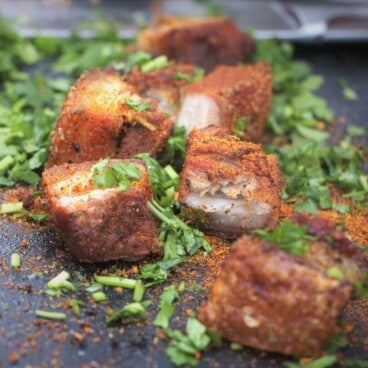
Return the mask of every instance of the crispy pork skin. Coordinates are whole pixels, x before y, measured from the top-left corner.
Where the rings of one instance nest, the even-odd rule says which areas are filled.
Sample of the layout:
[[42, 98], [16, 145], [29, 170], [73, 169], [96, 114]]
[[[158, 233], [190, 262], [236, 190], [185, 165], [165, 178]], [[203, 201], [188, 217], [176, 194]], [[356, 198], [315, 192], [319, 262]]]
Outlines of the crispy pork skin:
[[195, 128], [202, 128], [211, 124], [228, 128], [233, 133], [245, 140], [259, 141], [263, 133], [266, 119], [270, 111], [272, 96], [272, 78], [270, 66], [263, 62], [259, 62], [255, 64], [242, 66], [219, 66], [200, 81], [187, 86], [182, 91], [181, 105], [176, 124], [185, 126], [188, 132]]
[[161, 111], [170, 114], [177, 114], [180, 106], [180, 92], [183, 87], [189, 84], [192, 79], [195, 78], [197, 67], [187, 64], [182, 64], [178, 63], [149, 72], [142, 72], [139, 68], [135, 68], [129, 73], [123, 76], [126, 82], [136, 87], [138, 94], [143, 97], [156, 100]]
[[262, 150], [260, 145], [243, 141], [231, 135], [224, 129], [209, 127], [202, 130], [194, 129], [188, 137], [186, 157], [181, 175], [178, 199], [183, 206], [201, 212], [204, 216], [201, 222], [203, 229], [210, 233], [228, 238], [234, 238], [245, 232], [258, 228], [271, 227], [277, 224], [281, 200], [281, 191], [283, 184], [276, 159], [270, 155], [266, 155]]
[[200, 307], [198, 318], [210, 329], [218, 332], [221, 337], [249, 346], [264, 350], [299, 356], [315, 356], [321, 354], [328, 339], [338, 326], [337, 320], [343, 308], [352, 295], [354, 286], [349, 282], [330, 277], [313, 266], [294, 256], [259, 238], [254, 238], [244, 235], [235, 242], [223, 265], [220, 275], [214, 282], [207, 302]]
[[[121, 77], [115, 72], [96, 69], [84, 73], [71, 88], [64, 102], [55, 128], [52, 135], [49, 158], [46, 167], [63, 163], [73, 163], [100, 159], [105, 157], [118, 158], [128, 158], [140, 152], [148, 152], [155, 156], [162, 149], [172, 130], [173, 124], [173, 119], [159, 110], [154, 101], [147, 101], [137, 95], [134, 87], [123, 81]], [[145, 103], [148, 107], [141, 111], [133, 108], [126, 101], [131, 101], [139, 103]]]
[[254, 49], [254, 43], [252, 38], [239, 30], [233, 20], [220, 17], [207, 18], [183, 17], [182, 18], [164, 14], [156, 17], [152, 26], [141, 32], [137, 38], [137, 48], [149, 52], [154, 55], [165, 55], [169, 58], [179, 62], [192, 64], [200, 66], [204, 68], [208, 71], [213, 69], [217, 65], [221, 64], [228, 65], [234, 65], [248, 60]]
[[131, 261], [139, 259], [148, 255], [160, 253], [160, 247], [156, 230], [157, 222], [146, 206], [146, 201], [153, 199], [147, 171], [143, 163], [137, 160], [110, 160], [110, 165], [119, 162], [133, 163], [141, 169], [141, 178], [137, 181], [133, 181], [128, 189], [124, 191], [118, 191], [116, 187], [108, 188], [97, 188], [92, 181], [92, 175], [91, 168], [96, 162], [87, 161], [82, 163], [70, 164], [64, 164], [46, 169], [43, 173], [41, 182], [44, 196], [49, 206], [50, 212], [56, 226], [65, 237], [66, 244], [70, 251], [82, 262], [101, 262], [116, 259]]

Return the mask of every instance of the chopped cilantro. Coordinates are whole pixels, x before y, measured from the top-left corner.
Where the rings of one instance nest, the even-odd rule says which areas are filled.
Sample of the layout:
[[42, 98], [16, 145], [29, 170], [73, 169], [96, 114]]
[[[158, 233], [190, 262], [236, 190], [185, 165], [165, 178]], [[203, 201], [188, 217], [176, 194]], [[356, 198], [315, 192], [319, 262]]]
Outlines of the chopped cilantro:
[[358, 100], [358, 96], [356, 92], [349, 84], [345, 79], [341, 78], [338, 79], [338, 84], [340, 85], [342, 92], [343, 95], [346, 100], [350, 100], [353, 101]]
[[131, 318], [136, 316], [145, 319], [146, 317], [146, 313], [145, 308], [143, 304], [139, 302], [133, 302], [126, 305], [113, 313], [107, 318], [106, 323], [108, 326], [120, 320], [124, 319], [129, 321]]
[[321, 76], [312, 74], [310, 67], [306, 62], [294, 60], [293, 55], [294, 49], [292, 44], [285, 42], [281, 43], [276, 40], [262, 40], [257, 42], [257, 48], [255, 60], [264, 60], [271, 66], [273, 74], [273, 85], [274, 95], [271, 112], [267, 122], [268, 127], [277, 134], [292, 133], [297, 127], [304, 126], [309, 127], [314, 126], [318, 118], [327, 122], [332, 120], [333, 116], [332, 112], [328, 107], [324, 99], [314, 94], [314, 91], [320, 87], [323, 81]]
[[169, 285], [171, 286], [166, 287], [160, 297], [159, 307], [159, 311], [156, 317], [153, 322], [154, 325], [165, 329], [169, 328], [169, 321], [171, 317], [175, 310], [174, 302], [179, 300], [179, 294], [174, 285]]
[[289, 220], [284, 220], [273, 232], [267, 229], [263, 229], [255, 230], [254, 233], [258, 235], [267, 241], [276, 244], [279, 248], [284, 250], [295, 255], [301, 255], [308, 250], [308, 246], [307, 241], [314, 238], [308, 235], [307, 234], [307, 226], [299, 226], [294, 224]]
[[91, 168], [93, 175], [92, 180], [94, 184], [98, 187], [103, 188], [110, 188], [116, 186], [118, 187], [118, 191], [124, 191], [128, 189], [132, 181], [140, 180], [141, 176], [141, 170], [135, 163], [118, 162], [108, 167], [109, 158], [100, 161]]
[[144, 63], [141, 67], [142, 72], [148, 73], [149, 72], [166, 67], [170, 65], [171, 63], [165, 55], [161, 55]]
[[150, 108], [150, 105], [142, 101], [132, 97], [126, 99], [125, 102], [128, 106], [137, 111], [143, 111]]
[[293, 362], [284, 362], [284, 365], [289, 368], [326, 368], [334, 366], [338, 359], [335, 355], [327, 355], [319, 358], [314, 359], [308, 363], [306, 364], [300, 364]]
[[174, 80], [181, 80], [185, 81], [189, 83], [193, 83], [201, 80], [203, 77], [205, 73], [204, 69], [199, 67], [194, 67], [194, 74], [195, 75], [191, 76], [185, 73], [179, 72], [175, 73], [174, 76]]
[[207, 331], [206, 327], [194, 317], [190, 317], [187, 321], [186, 328], [186, 334], [184, 334], [178, 330], [167, 330], [166, 332], [170, 339], [170, 344], [166, 351], [167, 354], [173, 364], [177, 366], [185, 365], [196, 366], [200, 363], [197, 357], [199, 352], [203, 351], [211, 341], [211, 338]]
[[244, 116], [235, 120], [234, 124], [233, 125], [232, 133], [238, 137], [241, 138], [244, 136], [244, 131], [249, 120], [249, 117], [245, 116]]
[[186, 153], [186, 145], [187, 139], [186, 130], [184, 126], [179, 126], [175, 125], [173, 132], [166, 143], [163, 155], [160, 159], [159, 162], [163, 167], [169, 164], [173, 166], [179, 173], [183, 166], [184, 161]]

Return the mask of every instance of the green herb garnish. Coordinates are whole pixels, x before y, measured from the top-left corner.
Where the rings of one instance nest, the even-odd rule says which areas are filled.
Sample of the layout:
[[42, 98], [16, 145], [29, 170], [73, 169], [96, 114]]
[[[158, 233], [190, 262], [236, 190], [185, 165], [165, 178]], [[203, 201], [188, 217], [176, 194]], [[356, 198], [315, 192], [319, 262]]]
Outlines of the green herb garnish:
[[186, 73], [180, 72], [176, 72], [174, 75], [174, 80], [181, 80], [185, 81], [189, 83], [193, 83], [201, 80], [203, 77], [205, 73], [204, 69], [199, 67], [194, 67], [194, 75], [192, 76]]
[[15, 252], [11, 254], [10, 262], [10, 266], [13, 268], [19, 268], [21, 266], [21, 262], [22, 263], [20, 254], [16, 252]]
[[54, 290], [71, 291], [75, 291], [75, 287], [69, 280], [70, 276], [69, 272], [65, 271], [61, 271], [61, 272], [47, 283], [47, 287], [50, 289]]
[[284, 362], [284, 365], [289, 368], [326, 368], [331, 367], [336, 363], [338, 359], [335, 355], [327, 355], [322, 357], [314, 359], [310, 362], [306, 364], [300, 364], [293, 362]]
[[141, 303], [137, 302], [133, 302], [124, 306], [124, 307], [116, 311], [108, 317], [106, 323], [108, 326], [120, 320], [125, 319], [130, 320], [131, 317], [133, 317], [137, 316], [142, 318], [146, 318], [146, 314], [144, 305]]
[[42, 318], [54, 320], [65, 320], [66, 318], [66, 314], [61, 312], [55, 312], [40, 310], [36, 310], [35, 313], [36, 316]]
[[179, 294], [174, 285], [169, 285], [171, 286], [166, 287], [164, 291], [160, 297], [159, 307], [159, 311], [156, 317], [153, 322], [154, 325], [165, 329], [169, 328], [169, 321], [171, 317], [175, 310], [174, 302], [179, 300]]
[[141, 169], [137, 165], [133, 163], [119, 162], [115, 163], [110, 166], [107, 166], [109, 162], [109, 158], [104, 159], [92, 166], [91, 170], [93, 175], [92, 178], [93, 183], [98, 187], [103, 188], [111, 188], [117, 186], [117, 191], [124, 191], [128, 189], [133, 181], [137, 181], [141, 179]]
[[238, 137], [241, 138], [245, 137], [244, 136], [244, 132], [247, 124], [249, 120], [249, 117], [245, 116], [244, 116], [235, 120], [235, 121], [233, 124], [233, 128], [232, 133]]
[[125, 103], [131, 108], [137, 111], [143, 111], [150, 108], [151, 106], [141, 100], [132, 97], [125, 99]]
[[340, 85], [342, 92], [343, 95], [346, 100], [349, 100], [354, 101], [358, 100], [358, 96], [356, 92], [348, 83], [345, 79], [341, 78], [338, 79], [338, 84]]
[[186, 334], [184, 334], [178, 330], [167, 330], [166, 332], [170, 339], [170, 344], [166, 351], [167, 354], [173, 364], [177, 366], [185, 365], [196, 366], [200, 363], [197, 358], [197, 354], [205, 349], [211, 341], [211, 337], [209, 335], [205, 326], [194, 317], [190, 317], [187, 321], [186, 328]]
[[142, 72], [146, 73], [159, 69], [169, 66], [171, 64], [166, 55], [161, 55], [149, 61], [148, 61], [141, 66], [141, 68]]
[[96, 281], [102, 285], [116, 287], [120, 287], [130, 289], [134, 289], [136, 286], [137, 281], [134, 279], [125, 278], [113, 276], [104, 276], [96, 275], [95, 277]]
[[254, 233], [260, 236], [265, 240], [275, 244], [280, 248], [292, 254], [299, 256], [306, 252], [308, 250], [308, 246], [307, 241], [314, 239], [312, 236], [307, 235], [307, 230], [308, 230], [306, 226], [299, 226], [294, 224], [289, 220], [284, 220], [281, 224], [275, 231], [271, 231], [267, 229], [263, 229], [255, 230]]

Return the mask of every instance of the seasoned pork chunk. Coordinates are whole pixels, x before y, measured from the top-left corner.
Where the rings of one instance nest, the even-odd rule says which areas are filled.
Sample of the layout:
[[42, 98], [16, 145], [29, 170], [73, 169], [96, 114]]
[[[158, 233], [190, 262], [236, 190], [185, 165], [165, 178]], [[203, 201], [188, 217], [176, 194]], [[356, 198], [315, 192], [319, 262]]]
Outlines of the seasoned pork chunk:
[[167, 55], [168, 58], [183, 63], [187, 63], [197, 65], [202, 67], [209, 71], [219, 64], [232, 65], [248, 60], [254, 49], [254, 42], [249, 36], [239, 30], [233, 20], [220, 17], [208, 18], [181, 18], [169, 15], [160, 15], [154, 19], [153, 25], [140, 33], [137, 38], [137, 48], [149, 52], [154, 55]]
[[224, 263], [219, 276], [214, 282], [207, 302], [200, 308], [198, 318], [211, 330], [218, 332], [221, 337], [249, 346], [264, 350], [299, 356], [313, 356], [321, 354], [328, 339], [338, 326], [337, 321], [343, 308], [353, 293], [353, 286], [349, 281], [333, 278], [307, 262], [278, 248], [274, 245], [261, 239], [244, 235], [233, 244], [231, 250]]
[[211, 124], [224, 127], [245, 140], [257, 141], [261, 138], [264, 128], [265, 122], [271, 108], [272, 90], [272, 77], [270, 67], [262, 61], [253, 65], [239, 66], [219, 66], [211, 73], [207, 75], [199, 82], [189, 85], [182, 90], [181, 108], [178, 115], [177, 124], [185, 126], [188, 132], [195, 128], [202, 128]]
[[178, 112], [180, 101], [180, 89], [189, 84], [196, 76], [196, 72], [199, 71], [197, 67], [187, 64], [174, 64], [172, 65], [149, 72], [143, 72], [138, 68], [133, 69], [131, 72], [123, 76], [126, 82], [135, 86], [139, 95], [143, 97], [156, 100], [161, 111], [170, 114], [177, 114]]
[[51, 215], [56, 226], [64, 236], [68, 248], [81, 262], [101, 262], [116, 259], [121, 259], [129, 261], [136, 260], [151, 254], [156, 254], [160, 252], [158, 237], [156, 230], [157, 222], [146, 206], [146, 202], [152, 199], [152, 194], [147, 171], [143, 163], [137, 160], [109, 160], [110, 167], [118, 163], [136, 164], [140, 171], [140, 179], [131, 182], [130, 187], [124, 191], [119, 191], [116, 186], [109, 188], [101, 188], [96, 186], [92, 180], [93, 175], [91, 170], [96, 161], [71, 164], [64, 164], [46, 169], [43, 173], [41, 184], [43, 189], [44, 196], [48, 203]]
[[280, 193], [283, 184], [276, 159], [272, 156], [264, 153], [259, 145], [241, 140], [228, 134], [226, 130], [211, 127], [203, 130], [194, 129], [188, 137], [187, 154], [181, 176], [179, 191], [179, 200], [183, 206], [198, 211], [203, 215], [201, 223], [205, 231], [228, 238], [234, 238], [247, 231], [258, 228], [271, 227], [277, 223], [281, 198]]
[[73, 163], [100, 159], [105, 157], [118, 158], [128, 158], [137, 153], [146, 152], [156, 155], [163, 147], [171, 133], [173, 125], [173, 119], [159, 110], [154, 101], [147, 101], [137, 95], [134, 87], [124, 82], [120, 76], [114, 72], [95, 69], [87, 72], [80, 77], [69, 92], [64, 102], [55, 128], [52, 134], [50, 152], [47, 167], [64, 163]]

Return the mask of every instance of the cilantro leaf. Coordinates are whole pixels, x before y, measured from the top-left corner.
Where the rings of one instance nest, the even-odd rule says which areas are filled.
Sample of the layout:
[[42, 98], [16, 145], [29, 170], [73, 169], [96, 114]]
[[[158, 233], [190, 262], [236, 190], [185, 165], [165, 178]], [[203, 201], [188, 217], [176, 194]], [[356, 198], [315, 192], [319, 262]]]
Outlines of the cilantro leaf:
[[102, 160], [93, 166], [91, 169], [93, 175], [92, 177], [92, 181], [97, 187], [104, 188], [111, 188], [118, 185], [118, 191], [124, 191], [128, 189], [132, 181], [140, 180], [141, 176], [141, 169], [137, 165], [133, 163], [121, 162], [117, 162], [112, 165], [108, 167], [109, 158]]
[[308, 245], [306, 241], [312, 239], [312, 237], [307, 235], [307, 230], [308, 230], [306, 226], [299, 226], [294, 224], [289, 220], [284, 220], [281, 224], [276, 230], [272, 231], [267, 229], [263, 229], [255, 230], [254, 233], [258, 235], [267, 241], [276, 244], [279, 248], [284, 250], [292, 254], [297, 255], [301, 255], [308, 250]]
[[169, 285], [171, 286], [166, 287], [160, 297], [159, 307], [159, 311], [156, 317], [153, 322], [154, 325], [165, 329], [169, 328], [169, 320], [175, 310], [175, 306], [172, 304], [179, 299], [179, 295], [174, 285]]

